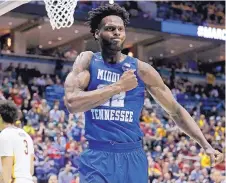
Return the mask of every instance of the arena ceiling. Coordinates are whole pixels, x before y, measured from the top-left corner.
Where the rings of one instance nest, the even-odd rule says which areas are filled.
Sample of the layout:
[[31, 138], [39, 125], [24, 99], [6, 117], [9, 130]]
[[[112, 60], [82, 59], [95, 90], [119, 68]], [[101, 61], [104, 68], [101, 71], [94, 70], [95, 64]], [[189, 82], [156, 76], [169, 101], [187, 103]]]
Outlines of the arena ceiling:
[[2, 36], [2, 35], [10, 33], [10, 30], [28, 21], [26, 20], [28, 19], [22, 18], [16, 18], [8, 16], [0, 16], [0, 36]]
[[[125, 47], [130, 47], [135, 44], [144, 46], [145, 59], [152, 58], [168, 58], [173, 59], [176, 57], [187, 57], [196, 58], [207, 61], [212, 62], [221, 60], [225, 60], [225, 42], [206, 39], [175, 35], [153, 31], [141, 30], [129, 28], [127, 34], [127, 39], [125, 43]], [[85, 40], [93, 39], [91, 34], [89, 32], [89, 27], [80, 22], [76, 22], [72, 27], [64, 29], [56, 30], [52, 30], [49, 22], [45, 19], [35, 19], [36, 17], [22, 15], [14, 13], [9, 13], [3, 16], [0, 16], [0, 36], [7, 34], [14, 31], [22, 31], [25, 35], [28, 47], [37, 47], [41, 45], [41, 49], [48, 49], [63, 45], [81, 38]]]
[[156, 58], [168, 58], [173, 60], [176, 57], [184, 58], [197, 59], [207, 62], [221, 61], [225, 61], [225, 43], [221, 41], [217, 41], [213, 40], [189, 37], [183, 36], [166, 34], [162, 40], [156, 43], [150, 44], [146, 47], [145, 52], [145, 56], [146, 54], [149, 59]]

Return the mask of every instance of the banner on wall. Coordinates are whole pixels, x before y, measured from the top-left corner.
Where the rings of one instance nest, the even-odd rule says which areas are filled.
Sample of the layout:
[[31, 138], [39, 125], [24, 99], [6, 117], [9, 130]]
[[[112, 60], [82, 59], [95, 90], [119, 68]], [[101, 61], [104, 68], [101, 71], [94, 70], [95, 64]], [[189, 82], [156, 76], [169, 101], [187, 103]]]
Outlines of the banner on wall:
[[185, 35], [190, 36], [207, 38], [212, 39], [220, 40], [225, 41], [226, 39], [226, 29], [216, 28], [215, 27], [199, 26], [188, 24], [179, 23], [163, 21], [161, 24], [161, 31], [164, 32], [175, 34]]

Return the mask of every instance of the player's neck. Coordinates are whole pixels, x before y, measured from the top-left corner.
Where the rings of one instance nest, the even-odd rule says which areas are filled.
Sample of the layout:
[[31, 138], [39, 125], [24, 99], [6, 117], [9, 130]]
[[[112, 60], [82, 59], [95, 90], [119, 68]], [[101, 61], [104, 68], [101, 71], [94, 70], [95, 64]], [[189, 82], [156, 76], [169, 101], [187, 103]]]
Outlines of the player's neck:
[[1, 125], [1, 130], [3, 130], [10, 127], [16, 127], [12, 124], [6, 123], [3, 123], [2, 127]]
[[102, 56], [105, 62], [112, 63], [116, 63], [121, 62], [124, 58], [122, 53], [120, 52], [122, 51], [115, 52], [111, 52], [107, 50], [102, 50]]

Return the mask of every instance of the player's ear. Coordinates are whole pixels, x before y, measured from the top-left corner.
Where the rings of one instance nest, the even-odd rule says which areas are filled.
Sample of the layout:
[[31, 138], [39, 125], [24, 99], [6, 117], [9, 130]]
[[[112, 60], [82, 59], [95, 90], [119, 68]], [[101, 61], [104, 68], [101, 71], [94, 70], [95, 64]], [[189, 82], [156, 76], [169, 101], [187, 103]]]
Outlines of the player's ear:
[[99, 40], [100, 36], [100, 32], [99, 29], [96, 29], [94, 36], [96, 40]]

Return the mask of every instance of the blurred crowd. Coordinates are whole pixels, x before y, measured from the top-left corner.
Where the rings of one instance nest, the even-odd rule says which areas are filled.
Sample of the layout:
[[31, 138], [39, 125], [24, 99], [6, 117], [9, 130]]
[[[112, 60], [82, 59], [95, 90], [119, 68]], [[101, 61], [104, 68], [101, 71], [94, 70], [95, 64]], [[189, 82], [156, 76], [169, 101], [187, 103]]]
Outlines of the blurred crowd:
[[[143, 16], [144, 18], [162, 20], [169, 20], [195, 24], [198, 25], [225, 25], [225, 1], [210, 1], [212, 2], [204, 1], [147, 1], [118, 1], [117, 3], [124, 7], [128, 11], [132, 17]], [[90, 8], [95, 8], [104, 3], [104, 2], [93, 1], [93, 2], [84, 1], [79, 3], [76, 11], [88, 11], [92, 9]]]
[[225, 2], [223, 1], [214, 1], [210, 2], [206, 1], [174, 1], [170, 2], [157, 2], [158, 12], [157, 10], [157, 15], [158, 17], [163, 19], [164, 20], [172, 20], [179, 21], [196, 24], [197, 25], [225, 25]]
[[[223, 183], [225, 180], [225, 175], [224, 173], [225, 167], [224, 163], [214, 168], [211, 168], [211, 162], [210, 157], [206, 155], [203, 149], [199, 147], [195, 141], [189, 138], [182, 132], [166, 114], [162, 113], [164, 115], [157, 115], [159, 109], [154, 110], [151, 106], [148, 97], [146, 100], [145, 107], [142, 112], [140, 119], [142, 128], [144, 132], [144, 148], [147, 153], [149, 164], [149, 174], [151, 183]], [[212, 115], [208, 117], [196, 111], [189, 111], [204, 134], [207, 140], [211, 143], [213, 147], [222, 151], [225, 153], [225, 145], [224, 141], [225, 137], [225, 116]]]
[[177, 71], [185, 73], [196, 73], [200, 74], [205, 75], [208, 73], [211, 73], [217, 76], [224, 78], [225, 76], [225, 72], [224, 67], [225, 69], [225, 63], [224, 61], [212, 62], [207, 62], [207, 60], [202, 60], [204, 61], [199, 60], [189, 59], [187, 61], [183, 61], [183, 63], [180, 58], [175, 59], [177, 60], [171, 61], [170, 61], [166, 59], [152, 58], [152, 56], [150, 60], [149, 58], [149, 63], [158, 69], [174, 69], [174, 71]]
[[[53, 103], [47, 100], [47, 94], [46, 90], [51, 87], [56, 86], [63, 89], [63, 84], [65, 77], [61, 77], [54, 75], [45, 75], [36, 70], [36, 72], [20, 64], [16, 69], [12, 63], [3, 73], [1, 80], [0, 93], [0, 97], [12, 100], [17, 104], [20, 116], [16, 123], [17, 126], [24, 129], [33, 138], [35, 146], [35, 174], [34, 179], [35, 183], [79, 183], [79, 179], [76, 164], [76, 159], [80, 153], [84, 151], [87, 147], [87, 143], [84, 137], [84, 128], [85, 122], [83, 113], [69, 114], [59, 102], [63, 99], [56, 98]], [[147, 154], [149, 165], [149, 173], [150, 183], [223, 183], [225, 176], [224, 172], [225, 168], [224, 164], [219, 165], [215, 168], [211, 168], [211, 164], [210, 157], [206, 155], [202, 149], [192, 140], [187, 137], [182, 131], [178, 129], [168, 115], [159, 108], [146, 93], [145, 104], [140, 119], [140, 125], [144, 133], [144, 148]], [[207, 103], [202, 103], [203, 108], [194, 106], [189, 111], [213, 147], [225, 153], [225, 146], [224, 142], [225, 134], [225, 115], [218, 110], [206, 113], [206, 108]], [[221, 97], [219, 95], [212, 95], [213, 91], [211, 90], [206, 93], [202, 89], [196, 90], [197, 86], [188, 81], [179, 80], [175, 80], [175, 86], [171, 88], [176, 99], [180, 93], [190, 96], [190, 93], [197, 98], [196, 101], [206, 97], [208, 99]], [[170, 86], [170, 80], [165, 79], [166, 84]], [[188, 91], [188, 86], [194, 89]], [[52, 96], [58, 96], [54, 93], [51, 93]]]

